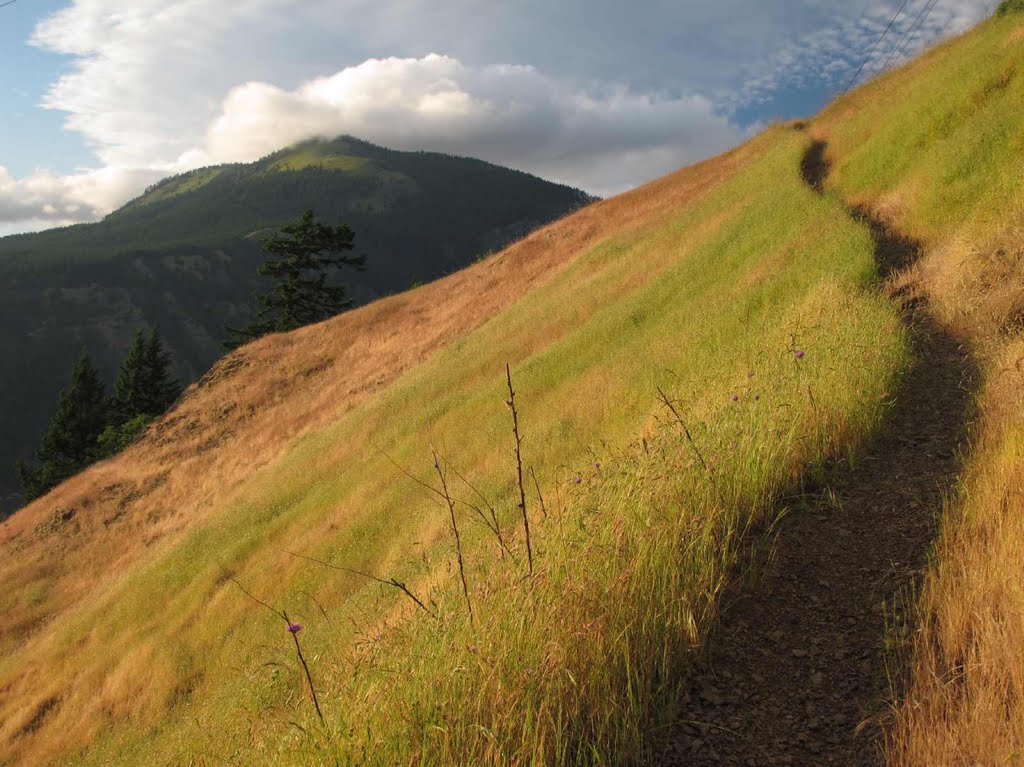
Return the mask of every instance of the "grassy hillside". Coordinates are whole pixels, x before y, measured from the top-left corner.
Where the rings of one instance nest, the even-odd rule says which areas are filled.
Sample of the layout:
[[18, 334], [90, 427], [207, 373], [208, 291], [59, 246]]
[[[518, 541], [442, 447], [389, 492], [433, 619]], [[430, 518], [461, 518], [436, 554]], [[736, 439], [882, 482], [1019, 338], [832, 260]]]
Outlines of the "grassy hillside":
[[983, 365], [984, 385], [979, 399], [975, 443], [957, 498], [951, 499], [933, 566], [920, 598], [921, 630], [913, 639], [913, 687], [902, 709], [890, 754], [895, 764], [1015, 764], [1024, 750], [1024, 592], [1020, 586], [1024, 563], [1024, 338], [1024, 123], [1024, 5], [1008, 1], [996, 16], [971, 34], [936, 49], [918, 61], [835, 103], [816, 123], [815, 130], [830, 142], [836, 190], [878, 210], [927, 243], [927, 258], [904, 280], [907, 289], [928, 295], [943, 321], [969, 344]]
[[178, 376], [188, 383], [204, 373], [220, 354], [226, 325], [245, 326], [254, 312], [253, 292], [266, 290], [266, 281], [256, 276], [261, 235], [313, 208], [325, 223], [347, 222], [356, 232], [356, 246], [368, 258], [366, 272], [345, 275], [355, 298], [361, 303], [455, 270], [589, 201], [582, 192], [477, 160], [426, 153], [392, 151], [348, 137], [330, 141], [309, 141], [252, 163], [210, 167], [165, 180], [101, 222], [0, 239], [0, 346], [21, 364], [0, 369], [0, 498], [0, 515], [13, 507], [3, 498], [14, 490], [14, 460], [32, 456], [73, 362], [85, 346], [111, 379], [137, 328], [150, 322], [158, 326], [171, 347]]
[[[714, 614], [716, 595], [736, 556], [737, 531], [772, 514], [772, 498], [829, 455], [846, 452], [873, 429], [904, 360], [904, 339], [893, 310], [874, 290], [871, 238], [834, 203], [817, 197], [799, 178], [806, 136], [777, 128], [736, 152], [583, 211], [447, 281], [375, 304], [331, 323], [258, 343], [230, 358], [137, 448], [74, 479], [6, 524], [5, 545], [21, 548], [3, 577], [12, 584], [2, 678], [12, 692], [0, 713], [11, 756], [36, 757], [92, 744], [84, 763], [171, 761], [252, 753], [286, 761], [378, 758], [512, 762], [621, 758], [653, 722]], [[379, 451], [428, 482], [431, 443], [496, 506], [516, 557], [502, 557], [460, 504], [475, 627], [460, 602], [443, 511]], [[506, 360], [515, 372], [528, 461], [545, 495], [546, 518], [531, 487], [536, 574], [524, 579], [523, 538], [517, 532], [503, 375]], [[224, 571], [301, 622], [331, 736], [319, 734], [279, 619], [244, 595]], [[441, 618], [421, 617], [396, 590], [294, 558], [286, 550], [409, 583]], [[707, 473], [656, 398], [659, 385], [674, 398], [713, 474]], [[58, 541], [66, 565], [56, 575], [44, 564]], [[470, 491], [450, 473], [460, 498]]]
[[[77, 476], [0, 526], [3, 625], [0, 629], [0, 760], [84, 764], [615, 764], [637, 759], [650, 735], [674, 717], [682, 681], [716, 617], [724, 584], [747, 577], [745, 547], [756, 544], [796, 490], [830, 460], [852, 457], [878, 427], [912, 355], [896, 307], [877, 283], [870, 232], [847, 215], [844, 198], [868, 206], [925, 242], [926, 258], [887, 287], [926, 296], [945, 323], [971, 345], [986, 371], [976, 444], [921, 598], [922, 622], [909, 643], [915, 673], [888, 750], [894, 764], [1012, 763], [1022, 746], [1019, 627], [1021, 412], [1021, 138], [1022, 16], [1008, 13], [838, 101], [804, 129], [776, 126], [737, 150], [571, 215], [464, 271], [295, 333], [265, 338], [227, 357], [132, 449]], [[531, 552], [526, 550], [504, 364], [511, 364], [522, 443]], [[800, 163], [812, 141], [826, 141], [832, 168], [827, 195], [818, 195], [801, 180]], [[268, 605], [304, 626], [297, 636], [323, 711], [318, 718], [292, 636]], [[458, 552], [432, 449], [452, 499], [461, 548]], [[401, 582], [424, 603], [422, 610], [399, 589], [363, 576]], [[501, 525], [503, 547], [480, 517]]]

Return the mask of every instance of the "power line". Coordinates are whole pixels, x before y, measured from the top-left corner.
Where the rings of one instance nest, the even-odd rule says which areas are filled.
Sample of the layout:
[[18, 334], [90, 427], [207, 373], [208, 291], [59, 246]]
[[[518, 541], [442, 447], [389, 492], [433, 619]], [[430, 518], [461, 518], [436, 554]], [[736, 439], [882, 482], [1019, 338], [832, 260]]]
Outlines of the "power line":
[[880, 44], [894, 25], [896, 21], [908, 4], [910, 0], [904, 0], [892, 18], [881, 35], [875, 42], [847, 85], [843, 90], [843, 94], [849, 91], [860, 75]]
[[939, 0], [928, 0], [924, 6], [913, 24], [887, 59], [883, 69], [888, 69], [890, 65], [896, 62], [915, 33], [923, 27], [931, 13], [937, 4]]
[[17, 0], [8, 0], [5, 2], [0, 3], [0, 8], [6, 7], [6, 6], [14, 4]]

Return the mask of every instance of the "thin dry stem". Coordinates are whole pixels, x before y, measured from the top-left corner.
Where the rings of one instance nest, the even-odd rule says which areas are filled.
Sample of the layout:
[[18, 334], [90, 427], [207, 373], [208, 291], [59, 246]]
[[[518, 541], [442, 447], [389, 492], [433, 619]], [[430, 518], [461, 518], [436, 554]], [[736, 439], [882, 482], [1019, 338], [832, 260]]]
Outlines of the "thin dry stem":
[[510, 365], [506, 362], [506, 373], [509, 399], [506, 403], [512, 414], [517, 470], [517, 482], [520, 499], [519, 506], [521, 511], [524, 528], [530, 574], [533, 575], [533, 561], [531, 540], [523, 477], [523, 468], [521, 452], [522, 439], [520, 433], [518, 423], [518, 414], [515, 402], [515, 393], [512, 382], [510, 370]]
[[247, 596], [255, 602], [269, 610], [279, 617], [283, 619], [293, 638], [299, 660], [302, 666], [309, 685], [313, 704], [321, 724], [325, 724], [324, 718], [309, 667], [303, 655], [296, 631], [291, 631], [292, 623], [285, 611], [279, 610], [249, 592], [226, 568], [222, 568], [230, 580]]
[[450, 519], [456, 544], [457, 559], [462, 585], [471, 623], [474, 622], [472, 603], [469, 595], [463, 556], [460, 533], [458, 528], [455, 510], [455, 503], [449, 492], [446, 478], [441, 465], [440, 457], [435, 449], [431, 447], [434, 465], [440, 479], [444, 498], [450, 513]]
[[677, 422], [682, 428], [687, 441], [708, 477], [716, 494], [723, 506], [727, 506], [724, 496], [719, 487], [714, 473], [704, 458], [691, 433], [686, 423], [672, 401], [660, 387], [657, 387], [660, 399], [670, 411]]
[[408, 588], [405, 583], [394, 578], [384, 579], [362, 571], [338, 565], [305, 555], [299, 554], [289, 551], [285, 551], [288, 555], [322, 565], [328, 568], [355, 575], [378, 583], [396, 588], [404, 593], [421, 609], [434, 618], [438, 617]]
[[546, 519], [547, 515], [546, 507], [542, 492], [533, 467], [531, 465], [530, 471], [535, 487], [543, 517]]

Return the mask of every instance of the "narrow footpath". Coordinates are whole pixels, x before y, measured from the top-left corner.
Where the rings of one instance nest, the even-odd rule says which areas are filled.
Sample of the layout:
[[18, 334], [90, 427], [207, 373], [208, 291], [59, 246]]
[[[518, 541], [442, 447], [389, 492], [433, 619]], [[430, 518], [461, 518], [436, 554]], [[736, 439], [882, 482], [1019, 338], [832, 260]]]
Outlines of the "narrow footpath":
[[[764, 767], [779, 765], [880, 765], [882, 734], [890, 709], [891, 673], [899, 690], [901, 673], [887, 668], [886, 637], [892, 623], [891, 607], [915, 585], [934, 540], [944, 495], [953, 488], [960, 467], [958, 453], [966, 438], [976, 372], [965, 350], [931, 319], [926, 301], [906, 302], [900, 309], [912, 336], [913, 362], [881, 433], [853, 467], [842, 463], [829, 471], [824, 487], [781, 521], [771, 556], [765, 555], [764, 577], [746, 591], [727, 594], [725, 610], [708, 646], [707, 656], [690, 680], [688, 707], [657, 749], [658, 765], [738, 765]], [[912, 264], [920, 253], [919, 244], [898, 234], [862, 210], [848, 211], [871, 230], [881, 279]], [[816, 142], [801, 164], [804, 180], [821, 194], [828, 171], [824, 143]]]

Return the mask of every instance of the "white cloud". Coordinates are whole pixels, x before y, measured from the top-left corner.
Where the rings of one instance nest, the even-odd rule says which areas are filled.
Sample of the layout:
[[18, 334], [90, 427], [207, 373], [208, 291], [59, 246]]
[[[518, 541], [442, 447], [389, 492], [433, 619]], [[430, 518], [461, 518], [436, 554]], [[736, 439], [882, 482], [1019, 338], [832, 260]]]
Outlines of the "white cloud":
[[[596, 86], [587, 91], [573, 89], [528, 66], [501, 65], [472, 68], [449, 56], [431, 54], [421, 58], [372, 59], [288, 90], [263, 82], [249, 82], [231, 89], [203, 130], [194, 130], [193, 143], [136, 121], [131, 115], [74, 113], [69, 124], [101, 143], [98, 154], [110, 164], [65, 177], [44, 171], [16, 182], [7, 175], [0, 186], [0, 222], [30, 218], [58, 222], [91, 220], [119, 206], [164, 175], [210, 164], [251, 161], [300, 140], [346, 133], [394, 148], [419, 149], [474, 156], [582, 187], [599, 194], [614, 194], [739, 142], [746, 133], [715, 112], [712, 102], [701, 96], [672, 97], [662, 94], [636, 92], [623, 85]], [[72, 86], [74, 80], [59, 85], [51, 100]], [[77, 46], [73, 39], [61, 45]]]
[[433, 54], [417, 59], [374, 59], [287, 91], [265, 83], [248, 83], [231, 90], [207, 132], [204, 158], [216, 162], [251, 160], [301, 139], [347, 133], [395, 148], [423, 149], [476, 156], [604, 193], [615, 193], [673, 168], [731, 146], [743, 138], [745, 132], [715, 113], [714, 106], [705, 97], [638, 93], [620, 84], [584, 92], [572, 89], [529, 66], [468, 67], [452, 57]]
[[[641, 7], [616, 0], [511, 0], [482, 7], [476, 0], [244, 0], [68, 0], [69, 5], [40, 22], [33, 44], [71, 57], [69, 67], [47, 92], [43, 105], [66, 114], [65, 124], [95, 152], [98, 167], [61, 175], [43, 170], [19, 180], [0, 174], [0, 223], [90, 220], [118, 206], [160, 176], [214, 162], [252, 159], [300, 138], [346, 132], [386, 145], [473, 155], [606, 194], [618, 191], [735, 143], [747, 133], [721, 114], [756, 107], [783, 93], [847, 78], [901, 0], [872, 0], [864, 16], [854, 17], [861, 5], [839, 0], [649, 0]], [[940, 0], [920, 34], [908, 42], [907, 53], [978, 20], [992, 0]], [[903, 34], [911, 22], [902, 19], [892, 34]], [[532, 66], [502, 66], [496, 62], [526, 62]], [[911, 13], [928, 0], [910, 0]]]
[[43, 170], [16, 180], [4, 167], [0, 166], [0, 233], [7, 234], [95, 220], [138, 194], [141, 190], [168, 174], [166, 170], [155, 168], [127, 169], [108, 167], [65, 175]]

